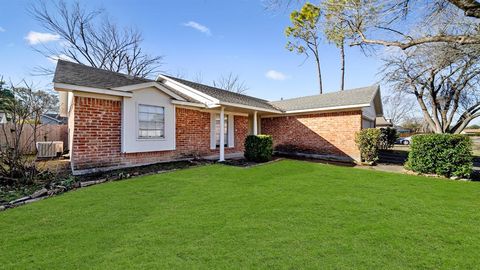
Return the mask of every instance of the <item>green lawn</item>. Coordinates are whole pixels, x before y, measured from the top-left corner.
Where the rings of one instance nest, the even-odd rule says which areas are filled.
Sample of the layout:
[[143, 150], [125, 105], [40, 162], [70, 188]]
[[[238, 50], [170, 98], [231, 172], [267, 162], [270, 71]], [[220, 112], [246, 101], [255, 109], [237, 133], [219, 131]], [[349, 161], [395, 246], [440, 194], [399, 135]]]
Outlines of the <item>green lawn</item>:
[[304, 269], [346, 268], [365, 269], [379, 268], [392, 269], [406, 268], [453, 269], [479, 268], [480, 262], [480, 182], [459, 182], [295, 161], [286, 160], [251, 168], [242, 168], [218, 165], [207, 166], [93, 186], [22, 207], [0, 213], [0, 268], [13, 269], [109, 269], [132, 268], [155, 269], [188, 269], [192, 268], [253, 269]]

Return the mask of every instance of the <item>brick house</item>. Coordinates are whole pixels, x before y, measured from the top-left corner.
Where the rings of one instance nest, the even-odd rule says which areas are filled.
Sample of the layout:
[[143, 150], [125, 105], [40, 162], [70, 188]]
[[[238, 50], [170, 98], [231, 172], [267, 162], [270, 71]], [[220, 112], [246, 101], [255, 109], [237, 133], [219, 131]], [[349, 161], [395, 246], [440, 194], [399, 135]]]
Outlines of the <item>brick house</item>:
[[275, 151], [282, 153], [349, 161], [359, 161], [359, 152], [354, 141], [355, 132], [367, 127], [375, 127], [375, 118], [383, 115], [379, 86], [374, 86], [320, 95], [310, 96], [272, 102], [165, 75], [159, 75], [156, 80], [143, 79], [60, 60], [55, 71], [54, 88], [60, 94], [60, 114], [68, 117], [70, 161], [73, 173], [77, 174], [198, 157], [215, 158], [222, 161], [226, 158], [243, 155], [243, 143], [248, 134], [269, 134], [273, 136]]

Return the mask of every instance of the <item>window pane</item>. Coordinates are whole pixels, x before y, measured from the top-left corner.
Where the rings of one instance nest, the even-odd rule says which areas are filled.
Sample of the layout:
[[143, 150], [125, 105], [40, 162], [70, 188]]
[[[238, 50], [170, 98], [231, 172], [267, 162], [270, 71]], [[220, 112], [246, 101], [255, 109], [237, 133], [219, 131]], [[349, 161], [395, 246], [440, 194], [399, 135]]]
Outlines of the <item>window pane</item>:
[[163, 107], [144, 105], [139, 105], [138, 121], [139, 125], [138, 124], [139, 129], [138, 134], [139, 138], [164, 138], [164, 109]]

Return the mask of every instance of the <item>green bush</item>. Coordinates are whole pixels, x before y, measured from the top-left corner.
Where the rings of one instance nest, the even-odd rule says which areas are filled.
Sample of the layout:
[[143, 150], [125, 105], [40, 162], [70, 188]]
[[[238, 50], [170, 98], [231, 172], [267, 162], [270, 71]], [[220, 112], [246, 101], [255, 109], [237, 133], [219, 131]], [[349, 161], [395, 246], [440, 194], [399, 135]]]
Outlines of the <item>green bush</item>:
[[248, 135], [245, 141], [245, 151], [244, 155], [247, 160], [257, 162], [264, 162], [268, 161], [272, 159], [273, 149], [273, 138], [269, 135]]
[[379, 129], [373, 128], [367, 128], [360, 131], [356, 133], [355, 141], [359, 149], [361, 154], [361, 158], [363, 162], [373, 163], [377, 161], [378, 159], [379, 144], [380, 140], [381, 132]]
[[380, 138], [380, 148], [383, 149], [388, 149], [393, 147], [395, 143], [398, 138], [399, 137], [396, 129], [394, 128], [386, 127], [388, 128], [382, 128], [380, 129], [381, 133]]
[[432, 173], [449, 177], [453, 176], [462, 177], [469, 177], [472, 172], [472, 142], [468, 136], [453, 134], [427, 134], [423, 135], [416, 135], [412, 137], [412, 143], [406, 167], [413, 171], [423, 173]]

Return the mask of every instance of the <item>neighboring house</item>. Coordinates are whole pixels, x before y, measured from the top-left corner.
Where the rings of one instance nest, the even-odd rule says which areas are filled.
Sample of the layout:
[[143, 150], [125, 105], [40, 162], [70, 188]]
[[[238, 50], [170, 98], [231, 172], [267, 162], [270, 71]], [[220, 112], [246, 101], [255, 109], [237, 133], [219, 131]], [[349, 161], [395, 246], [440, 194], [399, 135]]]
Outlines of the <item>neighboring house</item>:
[[41, 124], [58, 125], [63, 125], [67, 124], [69, 118], [61, 116], [57, 113], [47, 113], [40, 116], [40, 122]]
[[394, 126], [389, 119], [387, 119], [383, 116], [377, 116], [375, 122], [375, 127], [380, 128], [385, 128], [389, 127], [392, 128]]
[[374, 126], [375, 118], [383, 115], [379, 86], [374, 86], [338, 92], [271, 102], [261, 99], [216, 88], [160, 74], [156, 80], [143, 79], [59, 60], [54, 77], [54, 89], [60, 92], [61, 116], [68, 116], [69, 134], [69, 143], [72, 171], [76, 174], [197, 157], [213, 157], [222, 161], [227, 157], [243, 154], [245, 137], [249, 134], [272, 134], [276, 152], [312, 154], [316, 157], [331, 158], [347, 161], [358, 161], [361, 155], [354, 141], [355, 133], [365, 127]]
[[7, 123], [7, 117], [5, 112], [0, 112], [0, 124], [4, 124]]
[[405, 128], [401, 126], [395, 126], [394, 128], [396, 129], [399, 136], [400, 137], [408, 137], [414, 135], [414, 133], [411, 129]]

